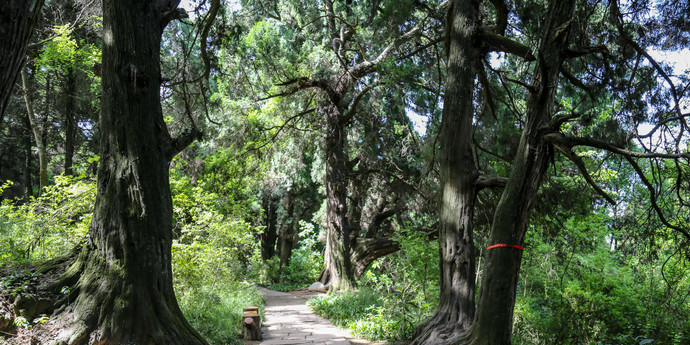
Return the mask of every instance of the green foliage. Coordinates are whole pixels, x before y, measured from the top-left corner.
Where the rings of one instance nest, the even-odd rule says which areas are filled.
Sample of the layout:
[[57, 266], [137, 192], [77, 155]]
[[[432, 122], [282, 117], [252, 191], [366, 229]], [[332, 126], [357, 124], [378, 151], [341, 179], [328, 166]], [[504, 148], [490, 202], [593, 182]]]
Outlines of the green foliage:
[[205, 190], [203, 183], [194, 185], [188, 177], [180, 175], [174, 172], [171, 177], [171, 188], [173, 192], [174, 226], [175, 237], [172, 248], [174, 283], [176, 294], [182, 310], [188, 320], [211, 344], [240, 344], [242, 308], [250, 305], [263, 306], [262, 294], [252, 285], [240, 281], [246, 275], [250, 257], [256, 246], [254, 239], [257, 229], [241, 218], [221, 212], [226, 206], [220, 203], [224, 199], [212, 192]]
[[[193, 185], [189, 178], [173, 174], [171, 180], [174, 208], [174, 225], [175, 237], [172, 249], [174, 285], [181, 308], [188, 319], [212, 344], [239, 344], [242, 308], [249, 305], [263, 306], [261, 294], [253, 285], [240, 282], [245, 273], [250, 254], [255, 248], [254, 235], [257, 230], [242, 219], [220, 213], [219, 196], [203, 189], [203, 185]], [[23, 204], [15, 205], [9, 200], [5, 200], [0, 211], [0, 265], [41, 262], [66, 252], [75, 246], [87, 233], [94, 205], [96, 184], [93, 179], [64, 176], [55, 176], [56, 184], [45, 188], [43, 195]], [[18, 271], [0, 278], [0, 293], [15, 294], [35, 283], [37, 276], [29, 272]], [[19, 327], [29, 327], [33, 324], [45, 322], [44, 318], [38, 318], [30, 323], [26, 320], [15, 320]]]
[[[572, 214], [566, 219], [556, 220], [550, 216], [537, 217], [532, 226], [531, 236], [527, 241], [515, 311], [514, 344], [684, 344], [690, 341], [685, 331], [690, 310], [686, 292], [690, 290], [690, 284], [685, 273], [689, 262], [681, 255], [673, 255], [671, 243], [661, 244], [649, 258], [643, 248], [636, 243], [618, 244], [615, 239], [632, 235], [626, 227], [610, 215], [609, 210], [601, 208], [590, 213]], [[636, 221], [626, 226], [640, 227]]]
[[300, 225], [301, 231], [298, 235], [300, 239], [300, 246], [292, 251], [288, 266], [280, 268], [280, 257], [273, 257], [262, 263], [260, 253], [257, 249], [252, 260], [252, 267], [259, 267], [250, 273], [250, 277], [259, 283], [266, 286], [271, 289], [279, 291], [290, 291], [306, 287], [317, 280], [320, 273], [323, 267], [323, 252], [320, 244], [318, 241], [318, 232], [314, 224], [303, 221], [300, 221]]
[[37, 284], [39, 277], [36, 273], [25, 270], [15, 271], [1, 277], [0, 278], [0, 294], [9, 294], [15, 296], [19, 293]]
[[347, 292], [340, 294], [335, 294], [320, 296], [308, 300], [307, 305], [318, 314], [327, 318], [336, 325], [348, 327], [352, 324], [369, 316], [371, 312], [383, 307], [383, 303], [381, 295], [377, 292], [369, 289], [364, 289], [358, 292]]
[[37, 75], [39, 79], [51, 78], [51, 72], [66, 73], [71, 70], [79, 70], [86, 74], [91, 83], [90, 90], [96, 95], [100, 89], [100, 77], [94, 72], [94, 65], [101, 62], [101, 51], [99, 47], [94, 44], [84, 42], [84, 40], [78, 41], [74, 33], [75, 28], [71, 24], [57, 25], [53, 29], [54, 37], [45, 43], [40, 55], [36, 61]]
[[[218, 279], [213, 285], [202, 283], [200, 287], [192, 290], [183, 290], [176, 284], [176, 290], [179, 304], [185, 316], [192, 326], [199, 331], [210, 344], [234, 344], [241, 345], [241, 324], [243, 307], [250, 306], [263, 306], [263, 294], [254, 286], [249, 284]], [[212, 279], [208, 276], [203, 276], [202, 279]], [[181, 276], [178, 271], [176, 277]]]
[[395, 238], [401, 248], [398, 252], [379, 259], [365, 273], [359, 282], [363, 289], [357, 292], [350, 292], [339, 295], [331, 295], [314, 298], [309, 301], [309, 306], [317, 312], [337, 324], [349, 328], [354, 335], [373, 340], [395, 341], [409, 339], [417, 326], [433, 314], [438, 304], [439, 292], [438, 284], [435, 283], [439, 274], [437, 261], [438, 247], [435, 241], [429, 241], [424, 233], [414, 232], [404, 232]]
[[89, 178], [78, 178], [60, 175], [55, 177], [55, 185], [46, 187], [40, 198], [33, 198], [28, 202], [17, 205], [10, 200], [4, 200], [0, 209], [0, 264], [39, 262], [54, 257], [67, 251], [83, 239], [87, 232], [91, 219], [95, 198], [96, 182]]

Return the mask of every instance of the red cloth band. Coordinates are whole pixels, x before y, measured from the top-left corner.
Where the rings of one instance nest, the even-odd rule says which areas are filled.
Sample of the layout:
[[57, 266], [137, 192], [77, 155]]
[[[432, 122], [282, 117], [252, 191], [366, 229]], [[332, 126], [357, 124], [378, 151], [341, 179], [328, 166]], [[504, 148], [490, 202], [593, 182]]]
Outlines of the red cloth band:
[[515, 248], [521, 250], [525, 249], [524, 248], [520, 246], [516, 245], [504, 244], [497, 244], [490, 246], [485, 249], [489, 250], [494, 248], [503, 247], [510, 247]]

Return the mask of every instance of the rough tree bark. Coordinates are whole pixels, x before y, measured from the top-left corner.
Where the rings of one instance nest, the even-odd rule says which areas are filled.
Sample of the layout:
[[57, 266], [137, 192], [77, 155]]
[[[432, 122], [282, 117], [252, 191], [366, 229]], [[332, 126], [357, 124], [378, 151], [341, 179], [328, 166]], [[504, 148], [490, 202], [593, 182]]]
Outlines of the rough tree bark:
[[381, 237], [377, 238], [356, 238], [353, 244], [353, 250], [351, 260], [354, 267], [354, 275], [356, 279], [359, 279], [372, 262], [377, 259], [384, 256], [398, 251], [400, 248], [399, 244], [390, 238]]
[[[544, 138], [550, 120], [554, 114], [553, 110], [559, 75], [564, 56], [563, 52], [568, 46], [568, 35], [575, 11], [577, 1], [567, 1], [551, 0], [548, 15], [540, 44], [538, 61], [536, 65], [532, 86], [527, 102], [527, 120], [515, 158], [512, 164], [510, 176], [495, 212], [489, 238], [489, 245], [501, 244], [523, 245], [529, 221], [529, 212], [538, 191], [553, 149]], [[502, 247], [486, 251], [484, 266], [476, 318], [473, 327], [471, 344], [511, 344], [513, 316], [519, 271], [522, 258], [522, 251], [509, 247]]]
[[2, 0], [0, 4], [0, 44], [0, 72], [2, 75], [0, 82], [0, 123], [8, 103], [8, 100], [20, 69], [23, 64], [29, 40], [32, 34], [34, 26], [44, 2], [44, 0]]
[[[517, 153], [512, 164], [509, 178], [495, 212], [489, 237], [489, 245], [502, 244], [522, 246], [528, 225], [530, 210], [544, 175], [553, 149], [544, 137], [549, 131], [549, 123], [552, 118], [559, 73], [564, 57], [563, 53], [568, 45], [568, 36], [575, 11], [576, 2], [552, 0], [545, 19], [538, 52], [538, 57], [527, 103], [526, 120]], [[438, 343], [449, 344], [494, 345], [511, 345], [512, 326], [517, 284], [522, 255], [522, 250], [512, 247], [500, 247], [486, 251], [481, 285], [475, 318], [470, 329], [463, 334]]]
[[346, 152], [346, 136], [345, 125], [342, 121], [343, 117], [343, 107], [339, 105], [343, 95], [355, 81], [348, 77], [350, 83], [344, 84], [333, 81], [337, 89], [328, 90], [328, 98], [326, 105], [322, 107], [326, 120], [326, 133], [325, 137], [326, 151], [326, 189], [327, 211], [327, 241], [325, 253], [326, 270], [328, 274], [331, 291], [344, 290], [351, 290], [355, 284], [354, 272], [350, 255], [350, 228], [347, 217], [347, 174], [346, 163], [347, 159]]
[[448, 30], [449, 43], [446, 87], [440, 137], [440, 155], [439, 159], [442, 193], [439, 224], [440, 286], [440, 298], [438, 310], [432, 318], [418, 328], [412, 344], [434, 344], [460, 334], [469, 328], [473, 320], [475, 309], [475, 266], [473, 236], [473, 213], [475, 197], [475, 182], [478, 176], [472, 152], [473, 117], [474, 113], [472, 94], [479, 54], [477, 35], [479, 31], [479, 8], [480, 0], [454, 1], [450, 10]]
[[70, 287], [69, 300], [64, 300], [55, 307], [63, 308], [61, 317], [70, 323], [70, 327], [63, 329], [56, 340], [57, 344], [206, 344], [205, 340], [188, 324], [180, 310], [173, 290], [171, 262], [172, 228], [172, 203], [168, 176], [170, 159], [199, 136], [198, 130], [187, 131], [182, 137], [172, 138], [164, 122], [160, 101], [160, 69], [159, 52], [162, 32], [169, 21], [180, 14], [176, 9], [180, 0], [137, 1], [133, 0], [103, 0], [103, 30], [102, 105], [99, 123], [100, 131], [101, 158], [98, 173], [97, 200], [89, 233], [67, 270], [53, 286], [59, 291], [63, 285]]

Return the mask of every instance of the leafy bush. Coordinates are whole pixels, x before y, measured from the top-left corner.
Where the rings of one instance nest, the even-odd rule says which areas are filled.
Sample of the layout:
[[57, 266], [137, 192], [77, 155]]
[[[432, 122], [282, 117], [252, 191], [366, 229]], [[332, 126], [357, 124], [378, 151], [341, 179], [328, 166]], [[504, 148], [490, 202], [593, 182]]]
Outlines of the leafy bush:
[[[61, 254], [69, 250], [82, 240], [88, 231], [92, 215], [96, 192], [96, 184], [94, 180], [89, 178], [77, 178], [69, 176], [55, 176], [55, 184], [44, 188], [41, 196], [20, 204], [10, 200], [3, 200], [0, 210], [0, 265], [43, 261]], [[7, 185], [0, 188], [0, 194]]]
[[322, 250], [318, 241], [318, 231], [313, 224], [300, 220], [299, 247], [292, 251], [289, 264], [281, 269], [279, 257], [273, 257], [262, 263], [260, 253], [258, 247], [252, 258], [252, 267], [259, 267], [250, 272], [250, 276], [261, 285], [265, 285], [271, 289], [279, 291], [290, 291], [306, 287], [317, 280], [323, 267], [323, 257]]
[[348, 327], [354, 335], [373, 340], [381, 340], [392, 341], [409, 339], [418, 325], [432, 315], [438, 305], [439, 291], [436, 281], [438, 276], [438, 248], [436, 243], [427, 239], [425, 234], [410, 232], [404, 232], [395, 238], [401, 248], [398, 252], [379, 259], [365, 272], [360, 281], [362, 288], [359, 292], [350, 292], [339, 295], [329, 295], [312, 299], [307, 303], [316, 312], [341, 326]]
[[253, 286], [240, 281], [246, 275], [251, 255], [257, 249], [253, 236], [258, 230], [242, 219], [223, 214], [217, 202], [220, 198], [215, 194], [204, 189], [202, 184], [192, 185], [190, 178], [172, 175], [171, 186], [173, 192], [174, 224], [175, 237], [172, 248], [174, 281], [175, 289], [182, 311], [193, 326], [212, 344], [240, 344], [242, 308], [248, 306], [263, 306], [262, 294]]
[[349, 327], [349, 325], [365, 318], [374, 310], [383, 307], [383, 301], [381, 295], [375, 291], [368, 289], [364, 289], [357, 292], [345, 292], [341, 294], [334, 294], [315, 297], [307, 301], [307, 305], [319, 315], [326, 317], [333, 323], [339, 326]]

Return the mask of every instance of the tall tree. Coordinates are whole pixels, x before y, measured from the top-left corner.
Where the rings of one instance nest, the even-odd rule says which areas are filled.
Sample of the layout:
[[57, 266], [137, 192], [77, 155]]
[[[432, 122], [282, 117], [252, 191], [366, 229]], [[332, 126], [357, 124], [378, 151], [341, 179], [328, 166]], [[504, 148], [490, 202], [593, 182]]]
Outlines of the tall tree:
[[8, 100], [20, 69], [24, 62], [28, 42], [32, 34], [34, 26], [45, 0], [9, 0], [3, 1], [0, 5], [0, 37], [4, 37], [0, 42], [0, 71], [2, 71], [2, 78], [0, 81], [0, 122], [6, 109]]
[[173, 291], [171, 261], [172, 231], [172, 205], [168, 174], [171, 159], [200, 135], [197, 130], [186, 131], [181, 137], [172, 138], [163, 118], [160, 99], [160, 49], [162, 32], [169, 22], [185, 14], [177, 8], [179, 1], [163, 0], [146, 2], [105, 0], [103, 4], [103, 26], [102, 109], [99, 123], [100, 129], [101, 158], [98, 173], [98, 194], [88, 238], [77, 249], [67, 270], [52, 288], [59, 291], [61, 285], [70, 287], [69, 300], [60, 301], [70, 312], [64, 317], [72, 324], [61, 333], [57, 341], [72, 344], [86, 344], [96, 342], [102, 344], [206, 344], [205, 340], [188, 324], [180, 310]]
[[[355, 283], [355, 276], [351, 259], [353, 240], [352, 226], [348, 217], [349, 172], [353, 158], [348, 136], [357, 117], [366, 115], [366, 100], [373, 91], [383, 85], [381, 76], [386, 73], [395, 74], [396, 65], [428, 47], [439, 43], [437, 37], [425, 37], [426, 25], [433, 21], [429, 12], [434, 12], [433, 5], [422, 2], [406, 1], [405, 10], [399, 11], [400, 3], [396, 1], [355, 2], [347, 0], [317, 2], [285, 1], [268, 4], [264, 1], [248, 1], [249, 5], [267, 19], [256, 24], [250, 33], [258, 42], [259, 49], [250, 58], [261, 62], [264, 66], [274, 68], [272, 88], [263, 100], [275, 101], [285, 99], [285, 103], [307, 104], [288, 121], [315, 115], [317, 120], [323, 127], [322, 131], [326, 170], [325, 182], [327, 243], [325, 257], [325, 271], [321, 281], [331, 283], [331, 289], [350, 289]], [[286, 59], [276, 60], [273, 55], [264, 57], [267, 48], [282, 49], [286, 46], [278, 38], [274, 41], [265, 40], [266, 34], [276, 35], [279, 27], [291, 36], [287, 45], [295, 49], [285, 54]], [[393, 60], [399, 50], [409, 42], [418, 38], [421, 43], [419, 47], [411, 47], [411, 53]], [[295, 102], [296, 94], [303, 96], [307, 101]], [[376, 34], [370, 29], [376, 25], [381, 25]], [[314, 47], [309, 52], [305, 47]]]
[[475, 182], [479, 176], [472, 151], [472, 139], [474, 111], [473, 101], [474, 81], [480, 53], [477, 37], [480, 31], [479, 8], [481, 1], [454, 1], [449, 11], [447, 30], [447, 76], [441, 127], [439, 136], [440, 148], [439, 158], [441, 197], [439, 216], [440, 294], [439, 306], [435, 315], [418, 330], [413, 344], [426, 344], [458, 335], [470, 327], [475, 313], [475, 259], [473, 237], [473, 226], [475, 191]]

